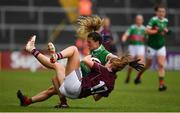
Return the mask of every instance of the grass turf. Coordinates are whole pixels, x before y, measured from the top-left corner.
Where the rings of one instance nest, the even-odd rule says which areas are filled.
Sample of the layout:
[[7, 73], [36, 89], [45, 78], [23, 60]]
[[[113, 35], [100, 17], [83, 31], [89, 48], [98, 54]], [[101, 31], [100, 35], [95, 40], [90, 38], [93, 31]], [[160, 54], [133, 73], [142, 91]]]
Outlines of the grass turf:
[[135, 73], [132, 74], [132, 78], [129, 84], [124, 84], [125, 76], [126, 72], [124, 71], [120, 72], [116, 81], [115, 90], [111, 93], [109, 97], [103, 99], [98, 102], [93, 101], [92, 97], [86, 98], [87, 99], [71, 100], [69, 98], [68, 102], [71, 108], [65, 109], [56, 109], [52, 107], [59, 101], [57, 96], [52, 97], [46, 101], [33, 104], [27, 107], [20, 107], [19, 102], [16, 96], [16, 90], [21, 89], [27, 96], [32, 96], [43, 90], [47, 88], [51, 85], [51, 78], [55, 72], [47, 71], [40, 71], [33, 73], [26, 71], [0, 71], [0, 112], [9, 112], [13, 111], [20, 112], [20, 111], [31, 112], [35, 111], [38, 112], [67, 112], [72, 111], [76, 112], [80, 111], [85, 112], [92, 112], [96, 111], [101, 112], [105, 112], [130, 111], [128, 112], [134, 111], [138, 112], [143, 111], [156, 111], [160, 112], [161, 111], [166, 112], [173, 111], [175, 112], [180, 111], [180, 89], [179, 85], [180, 81], [180, 71], [167, 71], [165, 80], [168, 87], [168, 90], [164, 92], [158, 92], [158, 82], [157, 73], [153, 71], [147, 71], [144, 75], [142, 80], [142, 84], [138, 85], [134, 85], [133, 81]]

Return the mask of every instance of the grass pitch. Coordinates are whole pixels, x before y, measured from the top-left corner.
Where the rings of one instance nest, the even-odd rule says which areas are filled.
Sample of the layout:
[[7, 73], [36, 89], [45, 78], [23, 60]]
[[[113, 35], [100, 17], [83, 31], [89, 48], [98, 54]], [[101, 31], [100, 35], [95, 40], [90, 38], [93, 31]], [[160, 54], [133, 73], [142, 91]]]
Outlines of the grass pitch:
[[163, 112], [175, 111], [174, 112], [180, 111], [180, 71], [167, 71], [165, 81], [168, 87], [167, 91], [163, 92], [158, 92], [158, 81], [157, 72], [151, 71], [147, 71], [144, 75], [142, 80], [142, 84], [138, 85], [134, 85], [133, 81], [135, 77], [135, 71], [132, 75], [132, 78], [129, 84], [124, 84], [125, 76], [126, 72], [124, 71], [120, 72], [116, 81], [115, 89], [108, 98], [104, 98], [98, 102], [94, 102], [91, 96], [85, 99], [75, 100], [67, 100], [71, 108], [65, 109], [56, 109], [52, 107], [59, 102], [57, 96], [52, 97], [46, 101], [33, 104], [27, 107], [20, 107], [19, 102], [16, 96], [17, 89], [21, 89], [27, 96], [32, 96], [45, 89], [52, 85], [51, 80], [52, 77], [55, 73], [51, 71], [39, 71], [34, 73], [27, 71], [0, 71], [0, 112], [13, 112], [11, 111], [20, 112], [35, 112], [33, 111], [40, 112], [67, 112], [71, 111], [76, 112], [122, 112], [128, 111], [129, 112], [135, 111], [136, 112], [145, 111], [154, 112], [152, 111]]

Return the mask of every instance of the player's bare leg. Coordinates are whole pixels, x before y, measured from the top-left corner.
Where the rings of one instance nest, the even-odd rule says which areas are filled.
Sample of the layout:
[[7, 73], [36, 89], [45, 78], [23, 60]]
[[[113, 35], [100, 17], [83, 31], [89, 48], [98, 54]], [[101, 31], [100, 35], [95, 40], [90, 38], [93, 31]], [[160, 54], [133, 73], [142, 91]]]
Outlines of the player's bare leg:
[[167, 88], [164, 84], [165, 68], [165, 63], [166, 57], [161, 55], [162, 56], [157, 56], [157, 61], [158, 67], [157, 71], [158, 69], [159, 81], [159, 91], [163, 91], [167, 89]]
[[[78, 69], [80, 65], [80, 56], [78, 51], [76, 47], [75, 46], [71, 46], [61, 51], [60, 53], [56, 54], [54, 50], [56, 50], [53, 48], [55, 48], [53, 44], [51, 42], [47, 44], [49, 45], [48, 46], [51, 56], [51, 62], [54, 63], [58, 60], [60, 60], [58, 59], [68, 58], [67, 65], [66, 63], [65, 75], [69, 75], [69, 73], [70, 73], [76, 69]], [[55, 88], [59, 91], [59, 88], [62, 83], [63, 83], [64, 79], [65, 78], [61, 78], [61, 76], [59, 76], [59, 80], [55, 79], [53, 79], [53, 83]], [[62, 98], [63, 95], [59, 93], [58, 96], [59, 94], [59, 98]]]
[[[130, 79], [130, 76], [132, 72], [132, 68], [130, 67], [128, 67], [127, 77], [126, 78], [125, 83], [129, 83]], [[139, 55], [134, 58], [135, 59], [140, 59], [140, 61], [138, 61], [142, 64], [144, 64], [144, 55]], [[141, 83], [140, 78], [137, 80], [135, 79], [134, 83], [135, 81], [135, 84], [137, 84]]]
[[53, 77], [52, 81], [55, 88], [55, 90], [56, 90], [60, 100], [60, 103], [59, 103], [53, 107], [57, 108], [68, 108], [69, 106], [67, 103], [67, 101], [64, 95], [61, 94], [59, 90], [60, 85], [61, 85], [59, 81], [56, 76], [54, 77]]
[[43, 91], [36, 95], [30, 98], [30, 97], [25, 96], [22, 92], [23, 91], [18, 90], [17, 95], [17, 96], [20, 101], [20, 105], [23, 106], [27, 106], [33, 103], [44, 101], [51, 97], [53, 95], [57, 94], [55, 88], [53, 87], [52, 87], [48, 88], [48, 89]]
[[139, 82], [141, 79], [141, 77], [144, 72], [148, 69], [149, 69], [152, 63], [152, 59], [148, 58], [147, 57], [146, 62], [144, 69], [142, 71], [138, 72], [136, 79], [134, 81], [135, 84], [141, 83]]
[[[78, 47], [73, 46], [69, 46], [71, 47], [68, 47], [60, 52], [60, 53], [57, 54], [53, 52], [49, 52], [51, 53], [51, 62], [53, 63], [57, 61], [59, 59], [68, 58], [68, 59], [65, 70], [65, 75], [67, 75], [73, 71], [74, 70], [79, 68], [80, 64], [80, 57], [79, 52], [77, 48]], [[51, 42], [49, 44], [48, 42], [48, 47], [53, 50], [54, 46]], [[63, 83], [60, 79], [61, 84]]]
[[57, 94], [57, 93], [54, 87], [52, 86], [50, 87], [46, 90], [43, 91], [32, 97], [31, 98], [33, 103], [38, 102], [44, 101], [51, 97], [52, 96]]
[[35, 46], [36, 36], [35, 35], [31, 37], [27, 43], [25, 47], [25, 50], [30, 53], [34, 55], [39, 62], [44, 66], [48, 68], [53, 69], [57, 66], [55, 65], [58, 65], [58, 63], [54, 63], [54, 64], [51, 63], [49, 58], [46, 56], [42, 54], [37, 50]]
[[132, 69], [129, 65], [126, 78], [125, 83], [129, 83], [130, 79], [130, 76], [132, 72]]
[[[64, 78], [65, 69], [57, 63], [51, 64], [53, 63], [51, 63], [49, 58], [42, 54], [37, 50], [36, 51], [35, 44], [36, 36], [33, 36], [27, 43], [25, 48], [27, 52], [31, 53], [37, 58], [39, 62], [45, 66], [45, 67], [50, 68], [55, 70], [57, 75], [62, 75], [59, 77], [60, 76], [56, 76], [55, 75], [56, 79]], [[49, 88], [48, 89], [41, 92], [31, 98], [29, 98], [23, 95], [21, 91], [19, 90], [17, 93], [18, 98], [20, 99], [21, 103], [22, 106], [26, 106], [32, 103], [43, 101], [47, 99], [53, 95], [57, 94], [57, 91], [56, 90], [53, 86]], [[61, 100], [66, 101], [66, 99], [61, 97], [60, 102]], [[65, 103], [64, 101], [63, 103]]]
[[[59, 88], [63, 82], [65, 77], [65, 68], [60, 64], [55, 68], [59, 68], [56, 70], [56, 75], [58, 76], [53, 77], [52, 81], [54, 86], [56, 90], [58, 95], [61, 102], [61, 103], [55, 106], [57, 108], [65, 108], [69, 107], [66, 100], [65, 96], [60, 93]], [[51, 63], [56, 63], [56, 60], [54, 59], [57, 59], [57, 54], [56, 54], [54, 45], [50, 42], [49, 44], [48, 42], [48, 49], [50, 53], [51, 57]]]
[[[129, 83], [131, 77], [132, 69], [133, 71], [132, 67], [129, 66], [127, 71], [127, 75], [125, 81], [125, 83]], [[133, 57], [133, 59], [136, 59], [136, 57]]]

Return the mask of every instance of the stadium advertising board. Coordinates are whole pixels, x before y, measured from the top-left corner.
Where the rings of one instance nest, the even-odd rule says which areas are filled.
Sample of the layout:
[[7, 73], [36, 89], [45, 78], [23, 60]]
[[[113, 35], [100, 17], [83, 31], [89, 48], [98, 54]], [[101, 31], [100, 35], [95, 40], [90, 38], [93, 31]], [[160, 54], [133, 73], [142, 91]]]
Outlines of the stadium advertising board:
[[[1, 52], [0, 62], [1, 64], [0, 68], [1, 70], [16, 69], [22, 69], [29, 70], [33, 72], [39, 69], [45, 69], [37, 60], [35, 57], [30, 54], [28, 54], [24, 52], [21, 52], [16, 51], [12, 52]], [[166, 69], [171, 70], [180, 70], [180, 52], [168, 52], [167, 56]], [[66, 61], [64, 60], [59, 61], [64, 65]], [[153, 67], [155, 67], [154, 65]]]

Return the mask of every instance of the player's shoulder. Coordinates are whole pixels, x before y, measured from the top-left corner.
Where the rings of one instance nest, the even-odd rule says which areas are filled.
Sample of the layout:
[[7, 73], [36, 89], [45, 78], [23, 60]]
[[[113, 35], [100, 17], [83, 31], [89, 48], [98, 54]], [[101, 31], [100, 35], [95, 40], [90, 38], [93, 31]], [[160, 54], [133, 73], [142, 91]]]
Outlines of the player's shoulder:
[[141, 25], [142, 30], [143, 29], [145, 29], [147, 28], [143, 25]]
[[[159, 21], [159, 18], [156, 16], [154, 16], [150, 19], [153, 21]], [[168, 22], [168, 19], [167, 18], [163, 18], [162, 22], [163, 21], [164, 22]]]
[[158, 17], [157, 16], [154, 16], [149, 20], [156, 21], [158, 20]]
[[129, 29], [135, 29], [136, 27], [136, 25], [134, 24], [130, 26]]
[[136, 28], [136, 25], [134, 24], [129, 27], [132, 29]]
[[165, 22], [168, 22], [168, 19], [167, 18], [163, 18], [164, 23]]

